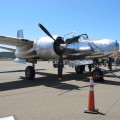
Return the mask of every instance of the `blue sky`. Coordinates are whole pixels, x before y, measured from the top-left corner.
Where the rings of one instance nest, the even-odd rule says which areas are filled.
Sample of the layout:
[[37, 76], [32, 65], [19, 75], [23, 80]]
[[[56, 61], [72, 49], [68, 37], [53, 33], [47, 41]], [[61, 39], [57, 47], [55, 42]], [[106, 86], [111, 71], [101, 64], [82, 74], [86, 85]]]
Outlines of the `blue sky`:
[[108, 38], [118, 40], [119, 44], [120, 42], [120, 1], [118, 0], [0, 0], [0, 35], [4, 35], [16, 37], [16, 31], [19, 29], [23, 29], [25, 38], [32, 39], [30, 40], [35, 40], [43, 36], [47, 36], [46, 35], [38, 26], [38, 22], [42, 24], [49, 30], [51, 34], [63, 36], [67, 33], [72, 31], [76, 31], [76, 35], [78, 35], [82, 33], [87, 33], [90, 39], [91, 38]]

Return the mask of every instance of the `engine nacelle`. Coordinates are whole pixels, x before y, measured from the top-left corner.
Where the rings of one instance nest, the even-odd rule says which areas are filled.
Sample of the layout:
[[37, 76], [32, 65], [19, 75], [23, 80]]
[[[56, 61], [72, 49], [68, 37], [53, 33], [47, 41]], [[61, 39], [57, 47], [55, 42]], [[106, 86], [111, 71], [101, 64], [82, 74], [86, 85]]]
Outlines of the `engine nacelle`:
[[55, 59], [59, 57], [56, 53], [54, 49], [54, 40], [53, 40], [49, 37], [43, 37], [34, 42], [34, 49], [36, 50], [37, 54], [37, 55], [40, 59], [45, 60]]

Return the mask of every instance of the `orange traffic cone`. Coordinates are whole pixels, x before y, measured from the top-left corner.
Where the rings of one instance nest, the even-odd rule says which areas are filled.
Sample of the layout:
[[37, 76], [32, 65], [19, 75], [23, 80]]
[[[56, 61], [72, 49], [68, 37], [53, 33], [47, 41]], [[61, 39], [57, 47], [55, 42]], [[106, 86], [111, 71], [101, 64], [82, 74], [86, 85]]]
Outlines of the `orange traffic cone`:
[[95, 109], [94, 96], [94, 81], [92, 75], [90, 78], [90, 88], [88, 102], [88, 108], [85, 109], [84, 113], [88, 113], [97, 114], [99, 110], [97, 109]]

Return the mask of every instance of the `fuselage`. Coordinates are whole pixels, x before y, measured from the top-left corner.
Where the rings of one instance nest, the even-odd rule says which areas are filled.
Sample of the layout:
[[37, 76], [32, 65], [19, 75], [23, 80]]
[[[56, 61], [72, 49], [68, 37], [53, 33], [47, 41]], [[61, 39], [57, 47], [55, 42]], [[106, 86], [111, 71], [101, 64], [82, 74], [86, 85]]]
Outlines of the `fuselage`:
[[[79, 40], [78, 42], [74, 42], [70, 44], [64, 44], [64, 48], [63, 59], [72, 60], [78, 60], [92, 58], [96, 58], [114, 56], [118, 53], [119, 49], [119, 45], [117, 41], [116, 40], [106, 39], [87, 39], [85, 40]], [[28, 45], [16, 48], [16, 57], [18, 58], [29, 59], [38, 58], [45, 61], [50, 60], [56, 60], [60, 57], [59, 56], [56, 52], [58, 49], [59, 51], [59, 46], [56, 46], [54, 41], [49, 37], [43, 37], [39, 39], [35, 41], [34, 41], [33, 45]], [[55, 38], [57, 37], [56, 35]]]
[[[86, 40], [79, 40], [79, 42], [75, 42], [70, 44], [68, 44], [64, 46], [65, 50], [63, 55], [63, 59], [67, 59], [69, 60], [73, 59], [74, 60], [90, 58], [102, 57], [106, 57], [107, 55], [107, 57], [116, 55], [116, 53], [117, 53], [119, 49], [119, 45], [117, 41], [116, 40], [106, 39], [88, 39]], [[54, 41], [49, 37], [42, 37], [44, 38], [40, 38], [35, 44], [34, 47], [36, 50], [37, 54], [40, 58], [41, 59], [45, 60], [54, 59], [58, 59], [59, 56], [56, 54], [54, 46]]]

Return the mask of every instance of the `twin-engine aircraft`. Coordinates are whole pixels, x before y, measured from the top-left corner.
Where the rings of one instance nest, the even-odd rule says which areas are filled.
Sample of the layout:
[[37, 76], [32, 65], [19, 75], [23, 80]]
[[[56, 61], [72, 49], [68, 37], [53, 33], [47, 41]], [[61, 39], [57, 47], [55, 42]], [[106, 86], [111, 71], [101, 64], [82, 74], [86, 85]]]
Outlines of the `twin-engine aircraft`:
[[[51, 60], [54, 61], [59, 61], [57, 62], [58, 74], [58, 78], [61, 79], [62, 79], [62, 74], [64, 63], [65, 60], [70, 61], [81, 61], [94, 60], [92, 59], [97, 58], [106, 57], [115, 56], [119, 49], [119, 45], [117, 41], [116, 40], [106, 39], [89, 39], [87, 35], [88, 34], [83, 34], [76, 36], [74, 36], [70, 38], [66, 38], [66, 39], [60, 36], [52, 36], [48, 30], [41, 24], [39, 22], [39, 27], [49, 36], [47, 37], [42, 37], [39, 39], [35, 41], [33, 41], [26, 39], [23, 38], [23, 33], [19, 31], [18, 32], [17, 38], [4, 36], [0, 36], [0, 44], [8, 45], [12, 46], [16, 46], [16, 49], [12, 49], [7, 47], [4, 47], [0, 46], [0, 48], [9, 50], [10, 51], [14, 51], [15, 53], [16, 58], [14, 60], [15, 62], [24, 63], [28, 62], [33, 64], [30, 66], [26, 67], [25, 71], [25, 75], [27, 80], [33, 80], [35, 76], [35, 65], [39, 59], [45, 61]], [[94, 78], [99, 80], [102, 74], [100, 73], [102, 72], [100, 69], [96, 68], [97, 69], [92, 72]], [[79, 65], [80, 62], [76, 62], [79, 64], [74, 64], [76, 72], [79, 73], [83, 72], [83, 67], [80, 63]], [[80, 38], [84, 36], [87, 38], [83, 39], [82, 39]], [[84, 63], [84, 65], [87, 64], [92, 64], [90, 63]]]

